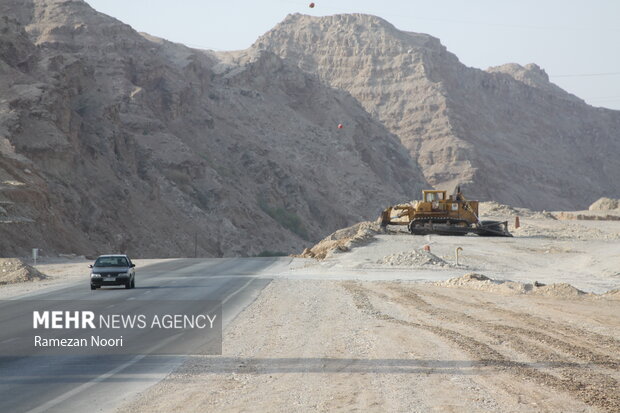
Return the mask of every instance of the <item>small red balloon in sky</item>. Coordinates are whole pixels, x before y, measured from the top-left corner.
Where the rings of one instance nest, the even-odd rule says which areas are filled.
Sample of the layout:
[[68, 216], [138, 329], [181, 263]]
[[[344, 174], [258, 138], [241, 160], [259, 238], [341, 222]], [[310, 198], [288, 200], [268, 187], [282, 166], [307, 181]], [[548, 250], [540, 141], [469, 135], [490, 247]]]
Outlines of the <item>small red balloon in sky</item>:
[[314, 8], [315, 7], [315, 3], [313, 2], [312, 1], [309, 5], [310, 8]]
[[338, 129], [343, 129], [343, 125], [342, 124], [338, 124]]

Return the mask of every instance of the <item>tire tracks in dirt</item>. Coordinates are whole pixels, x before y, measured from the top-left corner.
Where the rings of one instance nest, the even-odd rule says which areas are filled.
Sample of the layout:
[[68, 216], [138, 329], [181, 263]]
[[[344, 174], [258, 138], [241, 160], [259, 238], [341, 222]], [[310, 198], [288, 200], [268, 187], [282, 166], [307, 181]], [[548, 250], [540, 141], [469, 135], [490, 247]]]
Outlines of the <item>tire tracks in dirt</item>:
[[[595, 333], [591, 335], [584, 330], [576, 328], [571, 330], [570, 327], [554, 321], [547, 320], [515, 311], [506, 310], [491, 304], [485, 304], [483, 310], [494, 313], [499, 313], [525, 323], [528, 328], [498, 324], [477, 319], [469, 315], [445, 308], [435, 307], [420, 298], [419, 294], [424, 294], [447, 302], [452, 308], [456, 302], [461, 306], [478, 309], [482, 306], [439, 294], [425, 291], [423, 292], [407, 287], [407, 297], [425, 308], [426, 312], [458, 321], [463, 318], [471, 322], [476, 323], [487, 330], [491, 329], [498, 333], [509, 335], [517, 333], [536, 342], [542, 343], [546, 346], [552, 347], [581, 361], [618, 371], [620, 364], [620, 360], [599, 352], [592, 351], [581, 345], [567, 342], [566, 340], [576, 340], [586, 341], [593, 346], [600, 347], [601, 343], [597, 342], [594, 337], [600, 338], [606, 343], [607, 347], [611, 347], [615, 354], [620, 354], [620, 346], [616, 339]], [[390, 289], [398, 293], [403, 292], [391, 285]], [[564, 340], [556, 338], [550, 334], [562, 335]], [[532, 328], [539, 328], [546, 332], [537, 331]], [[554, 355], [548, 354], [550, 361]], [[415, 298], [411, 296], [415, 293]], [[557, 330], [561, 330], [558, 334]]]
[[[578, 337], [589, 345], [595, 346], [599, 348], [603, 347], [614, 354], [620, 354], [620, 341], [612, 337], [587, 330], [574, 326], [563, 324], [559, 322], [539, 317], [532, 314], [506, 309], [487, 302], [483, 304], [479, 303], [474, 303], [434, 292], [424, 291], [425, 295], [449, 302], [451, 305], [457, 304], [471, 308], [479, 308], [484, 305], [488, 311], [499, 313], [511, 317], [528, 325], [534, 327], [547, 331], [551, 331], [558, 333], [564, 337], [573, 339]], [[617, 360], [613, 366], [618, 367]], [[607, 361], [613, 362], [611, 359]]]
[[[405, 288], [401, 285], [387, 287], [397, 295], [393, 298], [384, 293], [369, 289], [356, 282], [343, 282], [343, 287], [350, 293], [357, 308], [365, 313], [381, 320], [428, 331], [451, 342], [464, 351], [479, 365], [486, 366], [506, 372], [526, 381], [534, 381], [539, 384], [567, 393], [587, 404], [609, 412], [620, 412], [620, 396], [617, 391], [619, 383], [612, 377], [592, 371], [591, 367], [578, 364], [562, 355], [551, 351], [536, 342], [544, 337], [543, 344], [550, 345], [549, 343], [566, 347], [561, 341], [541, 333], [529, 334], [528, 330], [520, 328], [516, 329], [477, 319], [469, 315], [457, 311], [434, 307], [409, 288]], [[558, 368], [553, 374], [541, 370], [532, 364], [513, 360], [481, 341], [450, 328], [396, 318], [377, 309], [368, 298], [371, 294], [385, 300], [391, 299], [409, 310], [421, 311], [435, 318], [460, 325], [468, 329], [476, 328], [497, 340], [506, 343], [516, 351], [534, 359], [535, 363]], [[617, 359], [612, 361], [581, 347], [578, 352], [571, 348], [571, 356], [585, 350], [581, 358], [585, 357], [603, 364], [607, 368], [617, 370]], [[534, 343], [523, 340], [522, 334], [535, 341]], [[608, 360], [616, 364], [607, 364]], [[597, 364], [592, 361], [587, 362]]]

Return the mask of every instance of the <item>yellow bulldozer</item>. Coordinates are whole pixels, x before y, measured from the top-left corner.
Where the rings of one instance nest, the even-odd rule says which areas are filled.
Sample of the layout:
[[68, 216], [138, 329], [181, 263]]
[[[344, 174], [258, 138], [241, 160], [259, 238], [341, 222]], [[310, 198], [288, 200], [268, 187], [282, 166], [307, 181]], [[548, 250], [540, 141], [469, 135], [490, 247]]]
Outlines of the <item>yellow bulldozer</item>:
[[492, 236], [513, 237], [508, 230], [508, 221], [480, 221], [478, 211], [479, 201], [466, 200], [458, 187], [454, 195], [447, 196], [447, 191], [441, 190], [424, 190], [422, 200], [406, 204], [400, 204], [388, 207], [382, 213], [380, 218], [381, 227], [385, 229], [389, 225], [406, 225], [411, 234], [418, 235], [436, 234], [441, 235], [464, 235], [472, 233], [482, 236]]

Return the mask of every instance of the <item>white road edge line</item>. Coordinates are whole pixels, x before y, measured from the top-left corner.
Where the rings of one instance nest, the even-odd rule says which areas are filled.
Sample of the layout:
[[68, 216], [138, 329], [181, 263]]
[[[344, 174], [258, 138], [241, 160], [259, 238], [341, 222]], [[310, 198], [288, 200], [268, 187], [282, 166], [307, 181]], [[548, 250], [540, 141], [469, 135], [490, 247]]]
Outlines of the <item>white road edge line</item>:
[[100, 382], [101, 382], [142, 359], [146, 355], [138, 355], [127, 362], [97, 377], [92, 380], [81, 385], [35, 408], [26, 412], [27, 413], [42, 413], [59, 404], [73, 396]]
[[57, 405], [92, 386], [103, 381], [119, 372], [143, 359], [149, 353], [166, 344], [176, 338], [178, 334], [170, 337], [162, 342], [151, 348], [147, 354], [137, 355], [125, 363], [81, 385], [71, 390], [56, 397], [37, 407], [26, 412], [27, 413], [42, 413]]
[[[59, 404], [73, 396], [96, 384], [101, 382], [130, 366], [143, 359], [147, 355], [138, 355], [127, 362], [97, 377], [92, 380], [77, 387], [37, 407], [26, 412], [27, 413], [42, 413]], [[224, 304], [254, 281], [257, 278], [251, 278], [241, 287], [229, 295], [222, 301], [222, 305]], [[170, 337], [171, 340], [174, 337]], [[163, 345], [163, 343], [157, 346]], [[155, 349], [151, 349], [152, 352]]]
[[232, 293], [227, 296], [222, 302], [222, 305], [226, 303], [228, 301], [234, 296], [244, 289], [252, 282], [256, 280], [256, 278], [251, 278], [251, 279], [247, 281], [244, 285]]

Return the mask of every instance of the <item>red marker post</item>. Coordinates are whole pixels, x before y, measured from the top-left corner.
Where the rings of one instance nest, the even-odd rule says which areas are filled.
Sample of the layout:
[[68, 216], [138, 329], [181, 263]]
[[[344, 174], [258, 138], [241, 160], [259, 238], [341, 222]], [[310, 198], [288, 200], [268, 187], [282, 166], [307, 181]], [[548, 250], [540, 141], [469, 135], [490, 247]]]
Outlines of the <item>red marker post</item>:
[[312, 1], [309, 5], [309, 8], [314, 8], [315, 7], [315, 3], [313, 2]]

